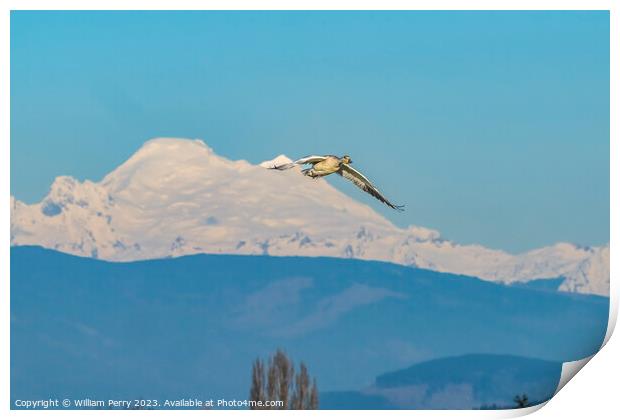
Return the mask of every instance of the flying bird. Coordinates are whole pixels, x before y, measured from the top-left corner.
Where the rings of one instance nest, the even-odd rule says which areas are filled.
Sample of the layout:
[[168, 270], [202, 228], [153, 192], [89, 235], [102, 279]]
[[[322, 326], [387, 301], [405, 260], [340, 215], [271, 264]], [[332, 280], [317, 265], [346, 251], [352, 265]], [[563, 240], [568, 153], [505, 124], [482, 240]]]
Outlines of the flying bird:
[[327, 155], [323, 156], [317, 155], [311, 155], [297, 160], [293, 162], [277, 165], [268, 169], [282, 170], [286, 170], [299, 165], [310, 165], [312, 167], [302, 170], [302, 174], [313, 178], [317, 178], [326, 176], [335, 173], [354, 183], [358, 187], [393, 209], [403, 211], [405, 206], [393, 205], [363, 174], [351, 166], [352, 160], [347, 154], [340, 158], [333, 155]]

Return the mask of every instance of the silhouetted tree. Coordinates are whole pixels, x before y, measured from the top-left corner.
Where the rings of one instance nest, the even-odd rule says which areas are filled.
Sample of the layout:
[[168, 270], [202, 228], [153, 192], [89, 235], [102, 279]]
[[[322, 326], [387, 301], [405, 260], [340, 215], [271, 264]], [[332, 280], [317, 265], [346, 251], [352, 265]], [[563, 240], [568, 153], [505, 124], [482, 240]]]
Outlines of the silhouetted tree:
[[310, 388], [310, 378], [305, 364], [301, 362], [299, 374], [295, 375], [293, 363], [282, 350], [278, 349], [274, 355], [268, 359], [266, 373], [264, 364], [259, 358], [254, 362], [252, 370], [252, 381], [250, 391], [250, 399], [254, 401], [283, 401], [283, 406], [266, 407], [252, 406], [251, 409], [318, 409], [319, 404], [317, 383], [315, 378]]
[[523, 395], [516, 395], [513, 400], [517, 405], [517, 408], [523, 408], [528, 406], [529, 400], [526, 394], [521, 394]]
[[279, 409], [289, 409], [289, 391], [291, 387], [294, 370], [293, 364], [282, 350], [278, 349], [272, 358], [269, 364], [269, 380], [268, 389], [275, 389], [275, 395], [269, 399], [283, 401], [284, 406]]
[[312, 389], [311, 389], [309, 405], [309, 409], [318, 409], [319, 407], [319, 400], [318, 389], [317, 385], [316, 378], [314, 378], [313, 381]]
[[[266, 400], [265, 395], [265, 376], [263, 363], [258, 357], [253, 365], [252, 374], [252, 382], [250, 392], [250, 400], [256, 401], [260, 401], [264, 402]], [[259, 409], [263, 407], [257, 407]]]
[[291, 404], [291, 408], [298, 410], [304, 409], [309, 406], [309, 399], [310, 391], [309, 386], [310, 382], [305, 364], [302, 362], [300, 365], [300, 372], [296, 375], [295, 380], [295, 387], [292, 398]]

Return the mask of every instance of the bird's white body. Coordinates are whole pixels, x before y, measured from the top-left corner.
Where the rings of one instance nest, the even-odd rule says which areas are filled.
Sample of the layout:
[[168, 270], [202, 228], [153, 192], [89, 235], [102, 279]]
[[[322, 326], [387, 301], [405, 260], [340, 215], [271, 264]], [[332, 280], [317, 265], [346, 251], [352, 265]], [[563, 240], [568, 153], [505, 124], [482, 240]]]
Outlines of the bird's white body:
[[314, 178], [329, 175], [336, 172], [340, 170], [343, 160], [335, 156], [327, 156], [325, 159], [313, 164], [312, 163], [312, 168], [303, 171], [304, 175], [306, 175]]
[[297, 160], [293, 162], [275, 166], [270, 169], [285, 170], [298, 165], [312, 165], [311, 167], [302, 171], [304, 175], [314, 178], [321, 177], [336, 173], [352, 182], [358, 187], [395, 210], [403, 211], [403, 206], [394, 205], [382, 195], [376, 187], [360, 172], [355, 169], [350, 165], [352, 161], [348, 154], [340, 158], [334, 155], [312, 155]]

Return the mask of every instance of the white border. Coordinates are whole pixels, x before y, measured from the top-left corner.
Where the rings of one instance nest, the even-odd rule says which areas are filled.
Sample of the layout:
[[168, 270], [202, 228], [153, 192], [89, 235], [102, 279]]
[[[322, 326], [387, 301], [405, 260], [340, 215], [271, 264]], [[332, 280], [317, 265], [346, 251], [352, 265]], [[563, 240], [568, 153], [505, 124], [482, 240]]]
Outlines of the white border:
[[87, 2], [80, 0], [9, 0], [5, 2], [10, 10], [52, 10], [65, 9], [88, 10], [237, 10], [612, 10], [614, 1], [610, 0], [523, 0], [519, 1], [511, 0], [471, 0], [467, 1], [459, 0], [385, 0], [380, 2], [365, 0], [335, 0], [331, 1], [323, 0], [298, 0], [294, 1], [278, 0], [264, 0], [260, 1], [252, 0], [213, 0], [209, 1], [191, 0], [125, 0], [91, 0]]
[[[8, 71], [10, 55], [10, 10], [46, 10], [67, 9], [90, 10], [126, 10], [145, 9], [168, 10], [232, 10], [237, 9], [260, 10], [288, 9], [293, 10], [332, 10], [355, 9], [374, 10], [387, 9], [410, 10], [611, 10], [610, 47], [611, 73], [611, 97], [610, 110], [611, 116], [617, 116], [619, 90], [617, 80], [618, 74], [618, 8], [612, 0], [568, 1], [538, 0], [504, 1], [481, 0], [407, 1], [384, 0], [380, 2], [331, 0], [299, 1], [266, 0], [261, 2], [245, 0], [213, 1], [179, 0], [173, 1], [151, 0], [90, 0], [87, 8], [84, 1], [74, 0], [51, 1], [47, 0], [9, 0], [2, 3], [2, 16], [0, 20], [0, 89], [2, 93], [0, 127], [2, 139], [0, 195], [7, 201], [10, 194], [9, 172], [10, 156], [10, 78]], [[614, 391], [620, 350], [617, 339], [612, 339], [584, 370], [578, 381], [572, 381], [536, 415], [540, 418], [579, 418], [597, 413], [603, 418], [616, 411]], [[44, 416], [52, 418], [81, 418], [84, 414], [77, 411], [9, 411], [9, 367], [10, 313], [9, 262], [10, 210], [6, 204], [0, 209], [4, 222], [0, 231], [5, 239], [0, 248], [0, 273], [2, 308], [1, 314], [3, 338], [0, 389], [0, 408], [11, 416], [25, 418]], [[295, 412], [296, 417], [323, 416], [328, 418], [386, 416], [397, 418], [505, 418], [523, 415], [535, 411], [540, 407], [521, 410], [493, 411], [411, 411], [381, 412], [366, 411], [344, 412]], [[610, 215], [618, 214], [618, 187], [619, 171], [612, 157], [618, 157], [618, 124], [611, 118], [610, 168], [611, 172]], [[120, 417], [148, 415], [154, 417], [183, 416], [204, 418], [207, 413], [200, 411], [120, 411], [113, 414]], [[267, 418], [290, 415], [291, 413], [236, 411], [212, 411], [207, 415], [222, 418], [230, 418], [249, 415]], [[605, 342], [609, 340], [617, 319], [618, 307], [618, 292], [616, 282], [612, 280], [610, 322]], [[618, 255], [617, 249], [611, 246], [611, 279], [616, 278]], [[611, 217], [611, 243], [618, 237], [618, 226]], [[94, 417], [109, 416], [109, 411], [94, 411], [87, 414]]]

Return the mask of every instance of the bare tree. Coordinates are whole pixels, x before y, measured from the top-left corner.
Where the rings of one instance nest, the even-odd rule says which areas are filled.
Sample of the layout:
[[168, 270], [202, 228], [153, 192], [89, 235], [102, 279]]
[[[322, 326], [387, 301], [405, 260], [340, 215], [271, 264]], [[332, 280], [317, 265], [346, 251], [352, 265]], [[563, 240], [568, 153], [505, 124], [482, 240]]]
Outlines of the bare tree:
[[310, 382], [305, 364], [302, 362], [300, 365], [300, 372], [296, 375], [295, 380], [295, 387], [292, 398], [291, 404], [291, 408], [297, 410], [306, 409], [309, 405], [309, 397], [310, 393], [309, 386]]
[[284, 405], [278, 407], [252, 406], [253, 409], [318, 409], [319, 404], [318, 395], [318, 389], [315, 378], [310, 388], [310, 379], [307, 368], [303, 362], [300, 365], [300, 371], [296, 376], [293, 364], [284, 351], [278, 349], [274, 355], [268, 359], [265, 382], [265, 365], [259, 358], [254, 362], [252, 370], [252, 381], [250, 391], [250, 399], [254, 401], [282, 401]]
[[517, 405], [517, 408], [523, 408], [528, 406], [529, 400], [527, 395], [525, 394], [521, 394], [523, 395], [516, 395], [513, 400]]
[[269, 379], [275, 382], [268, 385], [268, 388], [275, 390], [275, 397], [271, 400], [276, 400], [283, 401], [284, 405], [281, 409], [288, 409], [289, 399], [289, 391], [294, 373], [294, 368], [292, 363], [282, 350], [278, 349], [272, 358], [269, 365]]
[[268, 364], [266, 389], [267, 399], [272, 401], [276, 399], [277, 393], [276, 393], [278, 386], [277, 387], [278, 379], [278, 375], [274, 366], [272, 362], [273, 359], [269, 359]]
[[314, 378], [313, 381], [312, 389], [311, 389], [309, 405], [308, 409], [318, 409], [319, 407], [319, 400], [318, 389], [317, 385], [316, 378]]
[[[263, 363], [258, 357], [253, 365], [252, 374], [252, 382], [250, 392], [250, 400], [255, 401], [260, 401], [264, 403], [266, 399], [265, 392], [265, 375]], [[260, 409], [264, 407], [256, 407]]]

